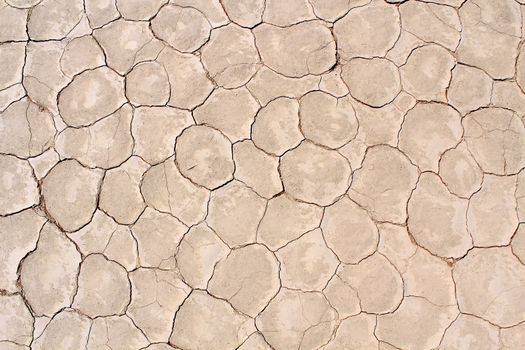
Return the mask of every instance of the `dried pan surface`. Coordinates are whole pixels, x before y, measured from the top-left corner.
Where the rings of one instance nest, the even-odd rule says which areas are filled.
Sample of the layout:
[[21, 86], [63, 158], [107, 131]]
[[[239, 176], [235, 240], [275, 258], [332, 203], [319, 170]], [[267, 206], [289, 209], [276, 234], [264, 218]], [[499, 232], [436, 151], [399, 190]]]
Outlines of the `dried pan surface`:
[[0, 0], [0, 350], [436, 350], [524, 350], [525, 338], [525, 0]]

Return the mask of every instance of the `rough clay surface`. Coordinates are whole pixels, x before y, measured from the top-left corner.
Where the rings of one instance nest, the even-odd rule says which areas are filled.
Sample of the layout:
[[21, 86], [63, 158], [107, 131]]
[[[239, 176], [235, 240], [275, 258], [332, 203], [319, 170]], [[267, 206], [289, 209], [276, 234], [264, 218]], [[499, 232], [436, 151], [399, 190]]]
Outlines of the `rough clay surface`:
[[0, 0], [0, 350], [524, 350], [525, 338], [525, 0]]

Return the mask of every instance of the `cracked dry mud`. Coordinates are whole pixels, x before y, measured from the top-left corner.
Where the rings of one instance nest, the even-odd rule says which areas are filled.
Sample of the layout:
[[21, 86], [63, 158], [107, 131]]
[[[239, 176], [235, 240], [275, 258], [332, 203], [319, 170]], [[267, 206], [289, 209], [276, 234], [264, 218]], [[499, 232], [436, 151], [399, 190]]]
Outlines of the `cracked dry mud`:
[[525, 350], [525, 0], [0, 0], [0, 350], [468, 350]]

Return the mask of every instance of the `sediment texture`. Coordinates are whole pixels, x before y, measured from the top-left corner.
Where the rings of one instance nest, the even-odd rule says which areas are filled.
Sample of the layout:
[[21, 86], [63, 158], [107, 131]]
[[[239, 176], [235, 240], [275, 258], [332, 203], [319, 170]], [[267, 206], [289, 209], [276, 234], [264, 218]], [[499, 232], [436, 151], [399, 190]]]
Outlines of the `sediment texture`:
[[525, 349], [525, 0], [0, 0], [0, 350], [338, 350]]

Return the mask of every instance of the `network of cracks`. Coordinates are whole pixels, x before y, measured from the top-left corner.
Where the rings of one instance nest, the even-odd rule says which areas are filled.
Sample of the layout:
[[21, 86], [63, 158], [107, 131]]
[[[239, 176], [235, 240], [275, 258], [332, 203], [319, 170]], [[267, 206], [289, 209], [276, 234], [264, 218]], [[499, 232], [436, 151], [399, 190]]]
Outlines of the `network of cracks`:
[[231, 350], [384, 350], [525, 349], [525, 0], [0, 0], [0, 350]]

